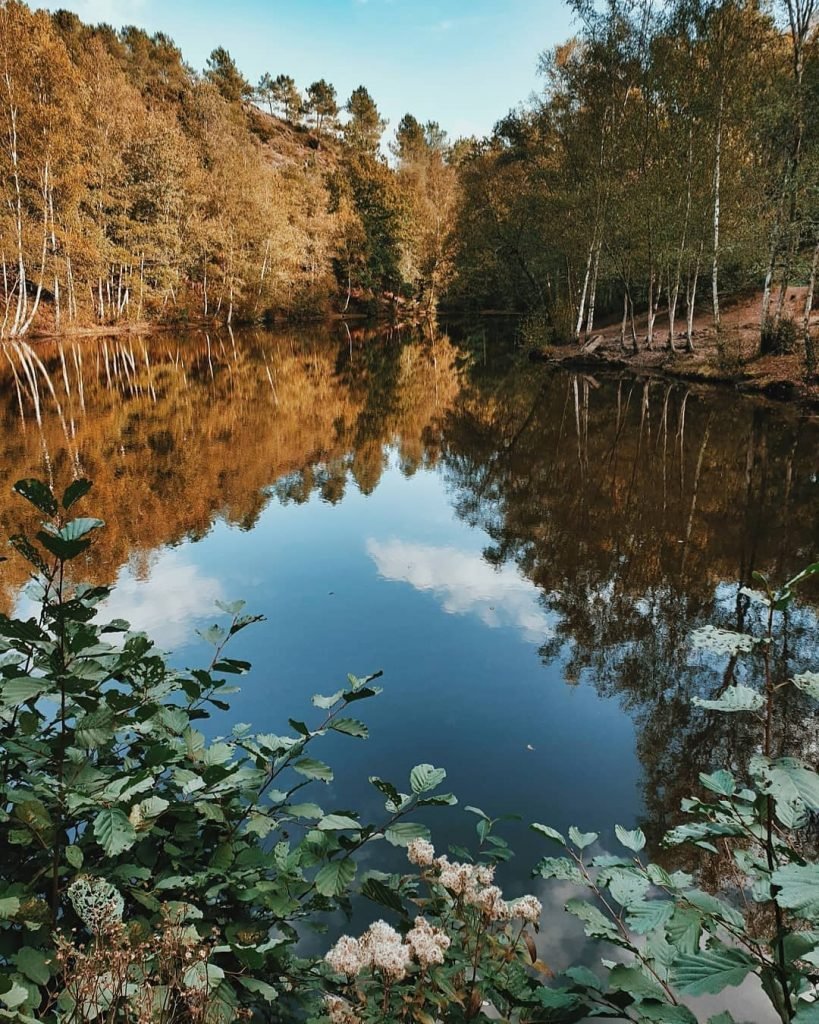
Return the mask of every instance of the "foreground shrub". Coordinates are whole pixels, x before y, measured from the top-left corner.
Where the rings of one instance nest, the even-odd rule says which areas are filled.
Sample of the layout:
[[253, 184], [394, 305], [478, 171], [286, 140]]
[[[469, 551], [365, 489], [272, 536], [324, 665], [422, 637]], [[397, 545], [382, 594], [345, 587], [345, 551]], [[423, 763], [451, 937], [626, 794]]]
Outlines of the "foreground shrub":
[[[372, 677], [349, 679], [332, 694], [312, 698], [321, 716], [315, 727], [291, 718], [288, 733], [256, 735], [241, 724], [228, 736], [209, 743], [197, 726], [213, 712], [225, 711], [234, 688], [227, 680], [247, 672], [249, 664], [226, 655], [226, 644], [259, 617], [245, 615], [241, 603], [220, 606], [226, 621], [201, 633], [214, 650], [208, 667], [188, 672], [173, 670], [147, 637], [120, 621], [100, 622], [99, 611], [110, 590], [77, 583], [71, 571], [102, 524], [98, 519], [68, 517], [90, 488], [88, 481], [73, 482], [59, 502], [45, 484], [27, 479], [15, 487], [45, 518], [36, 538], [14, 537], [11, 544], [33, 567], [29, 596], [39, 608], [37, 618], [0, 618], [0, 1014], [25, 1019], [188, 1020], [205, 1014], [209, 1022], [228, 1022], [244, 1009], [267, 1015], [273, 1002], [308, 1003], [321, 981], [295, 950], [300, 924], [349, 905], [348, 892], [357, 872], [356, 851], [379, 837], [398, 847], [428, 835], [425, 826], [404, 820], [418, 806], [454, 803], [454, 796], [431, 794], [446, 773], [420, 765], [409, 795], [400, 795], [391, 783], [374, 780], [395, 797], [381, 826], [363, 824], [351, 812], [335, 813], [305, 799], [305, 788], [331, 782], [333, 770], [311, 753], [314, 745], [331, 732], [365, 740], [368, 727], [349, 708], [380, 693]], [[180, 955], [167, 955], [170, 942], [177, 943]], [[148, 989], [153, 1009], [145, 1015]]]

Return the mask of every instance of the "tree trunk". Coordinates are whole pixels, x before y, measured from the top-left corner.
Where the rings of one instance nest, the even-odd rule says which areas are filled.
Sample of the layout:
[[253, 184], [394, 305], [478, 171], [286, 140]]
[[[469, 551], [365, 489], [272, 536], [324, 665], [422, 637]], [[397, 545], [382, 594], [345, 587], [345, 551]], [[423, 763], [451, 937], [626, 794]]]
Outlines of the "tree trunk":
[[719, 284], [718, 282], [720, 247], [720, 230], [721, 170], [724, 100], [724, 89], [720, 93], [715, 143], [715, 156], [713, 186], [713, 249], [712, 272], [712, 294], [714, 327], [719, 332], [720, 324]]

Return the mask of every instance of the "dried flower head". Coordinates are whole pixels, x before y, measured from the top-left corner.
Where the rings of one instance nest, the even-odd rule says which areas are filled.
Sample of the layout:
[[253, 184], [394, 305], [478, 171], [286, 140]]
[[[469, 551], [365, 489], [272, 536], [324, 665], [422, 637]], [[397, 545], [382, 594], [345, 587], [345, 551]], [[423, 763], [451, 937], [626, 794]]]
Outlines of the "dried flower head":
[[359, 940], [349, 936], [342, 936], [326, 955], [325, 960], [334, 972], [352, 977], [357, 976], [366, 964], [366, 959]]
[[435, 851], [433, 845], [425, 839], [415, 839], [410, 842], [407, 849], [407, 854], [409, 862], [418, 866], [425, 867], [433, 865], [435, 858]]
[[385, 922], [381, 920], [375, 922], [369, 927], [360, 940], [360, 947], [369, 964], [393, 982], [404, 978], [411, 960], [411, 951], [409, 946], [404, 943], [399, 933]]
[[451, 939], [443, 930], [430, 924], [425, 918], [419, 916], [415, 918], [414, 927], [407, 933], [407, 942], [415, 959], [423, 967], [443, 964], [446, 950], [451, 946]]
[[328, 994], [324, 997], [326, 1013], [332, 1024], [360, 1024], [360, 1017], [353, 1010], [349, 1003], [339, 997]]
[[521, 920], [535, 924], [539, 922], [542, 912], [542, 904], [534, 895], [527, 895], [512, 902], [509, 906], [512, 918]]

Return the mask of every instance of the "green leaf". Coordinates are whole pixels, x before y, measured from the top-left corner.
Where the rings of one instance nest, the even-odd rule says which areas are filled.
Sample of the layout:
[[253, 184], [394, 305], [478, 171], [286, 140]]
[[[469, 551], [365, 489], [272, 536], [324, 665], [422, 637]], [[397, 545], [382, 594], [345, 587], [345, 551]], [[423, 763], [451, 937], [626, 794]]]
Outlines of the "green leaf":
[[316, 827], [321, 830], [326, 831], [360, 830], [361, 826], [359, 822], [352, 818], [345, 815], [335, 814], [328, 814], [319, 821]]
[[804, 819], [804, 809], [815, 811], [819, 810], [819, 775], [796, 758], [782, 758], [770, 761], [762, 757], [756, 757], [751, 760], [750, 768], [752, 775], [758, 780], [762, 790], [774, 798], [777, 815], [787, 827], [798, 826]]
[[400, 914], [405, 914], [404, 906], [398, 893], [378, 879], [371, 877], [366, 879], [361, 888], [362, 895], [374, 902], [393, 910]]
[[293, 767], [295, 771], [309, 778], [319, 780], [328, 783], [332, 781], [334, 777], [332, 769], [324, 763], [315, 759], [309, 758], [303, 758], [295, 763]]
[[726, 947], [720, 944], [716, 944], [710, 948], [693, 954], [682, 953], [675, 966], [674, 976], [677, 985], [684, 994], [695, 996], [720, 993], [726, 987], [739, 985], [755, 967], [755, 961], [739, 949]]
[[533, 874], [546, 878], [553, 878], [585, 886], [586, 882], [577, 866], [567, 858], [542, 858], [534, 868]]
[[46, 985], [50, 978], [51, 972], [48, 966], [48, 958], [43, 951], [27, 946], [19, 950], [15, 957], [16, 964], [21, 973], [38, 985]]
[[429, 839], [430, 834], [427, 827], [418, 823], [404, 822], [397, 822], [387, 828], [385, 832], [385, 837], [392, 846], [407, 847], [409, 843], [416, 839]]
[[700, 773], [699, 778], [701, 783], [710, 790], [724, 796], [731, 796], [734, 794], [736, 787], [735, 779], [732, 773], [723, 769], [710, 774]]
[[330, 723], [330, 728], [335, 731], [357, 738], [366, 739], [369, 735], [368, 727], [360, 721], [352, 718], [336, 719]]
[[56, 515], [58, 508], [56, 499], [48, 486], [39, 480], [29, 478], [17, 481], [14, 485], [13, 490], [37, 508], [40, 512], [49, 517]]
[[616, 928], [603, 914], [598, 908], [582, 899], [574, 898], [566, 902], [565, 909], [574, 916], [584, 922], [586, 935], [592, 938], [615, 939], [619, 938]]
[[0, 920], [9, 920], [15, 917], [20, 909], [21, 903], [20, 899], [16, 897], [2, 897], [0, 900]]
[[99, 844], [108, 856], [115, 856], [129, 849], [136, 840], [136, 832], [128, 818], [119, 808], [101, 810], [94, 821], [94, 833]]
[[78, 720], [76, 728], [75, 739], [76, 745], [85, 749], [96, 749], [103, 746], [113, 738], [115, 718], [114, 712], [105, 704], [98, 710], [85, 715]]
[[674, 904], [669, 900], [655, 899], [632, 904], [628, 907], [627, 920], [628, 926], [633, 932], [643, 935], [666, 924], [674, 913]]
[[565, 839], [561, 833], [549, 826], [538, 823], [533, 823], [530, 827], [531, 829], [540, 833], [548, 838], [560, 843], [564, 848], [567, 844]]
[[[723, 1011], [723, 1012], [713, 1017], [709, 1018], [708, 1024], [735, 1024], [733, 1016], [727, 1011]], [[819, 1018], [817, 1018], [818, 1022]]]
[[63, 495], [62, 504], [64, 510], [68, 511], [74, 504], [88, 493], [92, 487], [92, 481], [82, 478], [73, 481], [66, 489]]
[[670, 943], [683, 953], [693, 954], [698, 950], [702, 931], [702, 916], [694, 910], [682, 907], [678, 907], [673, 910], [673, 915], [668, 923], [666, 930]]
[[807, 920], [819, 921], [819, 864], [814, 863], [806, 865], [789, 864], [773, 872], [772, 882], [781, 888], [776, 897], [777, 903], [782, 907], [796, 911]]
[[741, 684], [737, 684], [728, 687], [718, 699], [712, 700], [703, 699], [695, 696], [693, 700], [694, 705], [705, 709], [731, 713], [736, 712], [756, 711], [762, 708], [764, 704], [764, 696], [759, 692]]
[[340, 690], [330, 696], [325, 696], [318, 694], [314, 695], [311, 699], [312, 704], [316, 707], [323, 710], [329, 710], [342, 698], [344, 691]]
[[645, 999], [652, 999], [662, 1003], [665, 999], [665, 993], [659, 983], [645, 973], [639, 966], [618, 964], [609, 972], [609, 988], [614, 991], [626, 992], [639, 1002]]
[[797, 1012], [791, 1024], [819, 1024], [819, 1002], [815, 1001], [811, 1003], [807, 1003], [801, 1000], [797, 1004]]
[[598, 833], [593, 832], [587, 833], [580, 832], [574, 825], [569, 828], [569, 838], [581, 851], [593, 843], [598, 839]]
[[422, 764], [414, 767], [410, 773], [410, 783], [413, 794], [420, 794], [432, 791], [440, 785], [446, 777], [446, 771], [440, 768], [436, 768], [428, 764]]
[[67, 862], [76, 870], [80, 870], [83, 863], [83, 855], [79, 846], [71, 845], [65, 848], [65, 854]]
[[620, 825], [615, 825], [615, 834], [622, 845], [635, 852], [641, 851], [646, 846], [646, 837], [640, 828], [633, 831], [628, 831]]
[[278, 997], [278, 993], [273, 986], [257, 978], [240, 976], [238, 979], [239, 983], [248, 991], [254, 994], [259, 995], [269, 1003], [274, 1002]]
[[184, 971], [183, 978], [183, 984], [188, 988], [195, 990], [205, 990], [212, 991], [218, 986], [224, 977], [224, 971], [218, 965], [203, 961], [197, 961]]
[[20, 678], [0, 681], [0, 704], [5, 707], [17, 707], [37, 697], [45, 690], [49, 688], [49, 680], [22, 677]]
[[104, 521], [96, 518], [77, 518], [72, 520], [59, 530], [57, 534], [61, 539], [69, 543], [78, 541], [85, 537], [94, 530], [104, 527]]
[[648, 879], [634, 871], [620, 868], [616, 868], [606, 873], [608, 877], [607, 886], [613, 898], [622, 906], [628, 908], [643, 902], [649, 886]]
[[325, 865], [317, 874], [315, 880], [316, 890], [325, 897], [335, 897], [343, 895], [349, 888], [355, 876], [356, 870], [356, 864], [351, 858], [332, 861]]

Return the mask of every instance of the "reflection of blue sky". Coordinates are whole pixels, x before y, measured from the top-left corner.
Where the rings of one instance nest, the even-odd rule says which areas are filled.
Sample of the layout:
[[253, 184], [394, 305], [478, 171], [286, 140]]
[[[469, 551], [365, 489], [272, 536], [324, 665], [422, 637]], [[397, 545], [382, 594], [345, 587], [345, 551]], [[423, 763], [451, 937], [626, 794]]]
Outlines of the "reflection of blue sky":
[[371, 538], [367, 542], [367, 551], [385, 580], [409, 583], [417, 590], [433, 592], [447, 614], [475, 614], [487, 627], [512, 626], [529, 642], [540, 643], [552, 635], [549, 619], [540, 605], [538, 589], [509, 564], [495, 570], [477, 553], [449, 547], [415, 543], [399, 540], [380, 541]]

